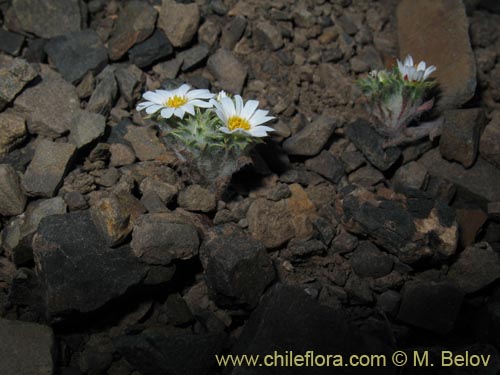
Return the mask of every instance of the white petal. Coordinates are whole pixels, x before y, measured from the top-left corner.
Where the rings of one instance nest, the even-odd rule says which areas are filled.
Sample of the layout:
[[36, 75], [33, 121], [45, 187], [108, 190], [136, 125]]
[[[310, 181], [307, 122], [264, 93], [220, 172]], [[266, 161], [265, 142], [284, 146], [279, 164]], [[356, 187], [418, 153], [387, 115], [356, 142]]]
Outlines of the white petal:
[[232, 132], [226, 127], [220, 127], [219, 130], [227, 134], [231, 134]]
[[271, 116], [267, 116], [268, 111], [261, 110], [257, 110], [256, 112], [249, 120], [252, 126], [252, 127], [257, 126], [261, 124], [271, 120], [275, 118]]
[[152, 114], [158, 111], [163, 108], [161, 105], [153, 104], [155, 105], [148, 106], [146, 109], [146, 113], [151, 114]]
[[411, 55], [407, 55], [407, 57], [406, 57], [404, 65], [408, 66], [412, 66], [414, 65], [412, 56]]
[[252, 117], [259, 104], [259, 101], [253, 100], [248, 100], [245, 104], [245, 105], [241, 113], [241, 117], [246, 118], [248, 119]]
[[153, 102], [157, 104], [161, 104], [164, 98], [163, 96], [157, 93], [150, 91], [143, 93], [143, 98], [149, 101]]
[[213, 107], [213, 103], [212, 102], [208, 102], [201, 100], [196, 99], [188, 102], [188, 103], [198, 107], [206, 108], [210, 108]]
[[181, 119], [183, 119], [183, 118], [185, 114], [185, 110], [181, 107], [174, 109], [174, 115]]
[[434, 66], [430, 66], [425, 70], [423, 78], [425, 81], [430, 75], [431, 74], [435, 71], [436, 71], [436, 67]]
[[226, 114], [227, 118], [234, 116], [235, 112], [235, 106], [233, 100], [232, 100], [228, 97], [226, 97], [221, 99], [222, 109], [225, 114]]
[[157, 104], [149, 101], [145, 101], [147, 102], [142, 102], [137, 105], [136, 110], [139, 111], [140, 111], [150, 106], [155, 105]]
[[[273, 129], [268, 127], [262, 126], [258, 126], [249, 130], [248, 133], [255, 137], [265, 137], [267, 136], [267, 132], [273, 130]], [[268, 130], [269, 129], [271, 130]]]
[[189, 114], [191, 114], [193, 117], [195, 114], [194, 105], [192, 103], [188, 103], [183, 106], [182, 105], [183, 110]]
[[162, 117], [167, 119], [171, 117], [172, 117], [173, 113], [174, 113], [174, 109], [172, 108], [163, 108], [160, 113]]
[[418, 71], [423, 70], [421, 71], [425, 71], [426, 67], [426, 63], [423, 61], [422, 61], [418, 64], [417, 69]]
[[241, 114], [243, 107], [243, 100], [241, 96], [239, 95], [235, 95], [234, 99], [235, 105], [235, 114], [239, 116], [241, 116]]
[[179, 87], [179, 88], [175, 90], [177, 95], [181, 96], [185, 96], [188, 91], [190, 90], [191, 86], [187, 84], [184, 84]]
[[210, 99], [214, 97], [215, 95], [216, 94], [212, 94], [209, 90], [205, 89], [196, 89], [198, 90], [193, 90], [187, 93], [186, 96], [189, 99]]

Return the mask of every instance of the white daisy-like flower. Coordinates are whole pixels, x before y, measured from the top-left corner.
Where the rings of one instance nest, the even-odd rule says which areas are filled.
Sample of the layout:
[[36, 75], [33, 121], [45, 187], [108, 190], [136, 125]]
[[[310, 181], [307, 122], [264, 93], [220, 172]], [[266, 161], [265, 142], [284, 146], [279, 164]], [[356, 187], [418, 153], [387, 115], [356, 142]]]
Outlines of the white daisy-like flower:
[[437, 68], [432, 65], [426, 68], [426, 64], [423, 60], [417, 65], [415, 65], [412, 57], [409, 54], [403, 62], [397, 60], [398, 67], [401, 77], [403, 80], [412, 82], [417, 81], [424, 81], [428, 78], [430, 74], [434, 72]]
[[261, 125], [275, 118], [267, 115], [269, 111], [257, 109], [259, 102], [255, 100], [248, 100], [245, 104], [240, 95], [235, 95], [233, 100], [229, 97], [222, 97], [220, 101], [212, 100], [211, 103], [216, 107], [215, 112], [224, 124], [220, 129], [223, 133], [230, 134], [236, 132], [242, 132], [250, 135], [254, 137], [266, 137], [268, 132], [275, 131], [270, 127]]
[[193, 115], [195, 115], [195, 107], [207, 108], [211, 108], [212, 106], [211, 102], [204, 101], [212, 98], [216, 95], [205, 89], [199, 89], [191, 90], [191, 88], [188, 84], [184, 84], [174, 90], [161, 90], [149, 91], [143, 94], [143, 98], [147, 101], [138, 104], [136, 108], [139, 111], [144, 110], [149, 114], [160, 112], [161, 117], [168, 119], [173, 116], [175, 116], [182, 119], [186, 113]]
[[216, 99], [216, 100], [220, 102], [222, 98], [227, 97], [228, 97], [228, 94], [223, 90], [222, 90], [217, 94]]

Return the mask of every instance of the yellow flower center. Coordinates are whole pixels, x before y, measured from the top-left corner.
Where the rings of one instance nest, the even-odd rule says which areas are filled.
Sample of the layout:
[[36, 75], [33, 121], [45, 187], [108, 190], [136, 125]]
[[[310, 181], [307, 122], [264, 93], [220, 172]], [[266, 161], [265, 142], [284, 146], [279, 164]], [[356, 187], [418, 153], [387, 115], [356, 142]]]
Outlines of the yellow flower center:
[[231, 131], [238, 129], [242, 129], [247, 131], [251, 129], [251, 126], [248, 120], [244, 118], [236, 116], [233, 116], [229, 118], [228, 123], [228, 129]]
[[169, 107], [172, 108], [178, 108], [184, 105], [188, 102], [187, 98], [183, 96], [182, 97], [180, 96], [175, 95], [171, 97], [170, 97], [165, 104]]

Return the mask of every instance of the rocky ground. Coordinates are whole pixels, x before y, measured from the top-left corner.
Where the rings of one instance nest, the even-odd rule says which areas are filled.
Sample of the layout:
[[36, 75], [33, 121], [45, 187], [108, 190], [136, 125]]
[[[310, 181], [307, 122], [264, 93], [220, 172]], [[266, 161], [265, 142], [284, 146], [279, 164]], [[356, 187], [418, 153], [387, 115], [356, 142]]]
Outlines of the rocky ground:
[[[0, 374], [234, 374], [319, 374], [321, 369], [230, 368], [223, 371], [215, 366], [214, 353], [271, 353], [275, 350], [319, 353], [388, 352], [399, 348], [492, 354], [488, 369], [369, 369], [369, 373], [496, 374], [500, 367], [500, 8], [495, 0], [429, 0], [273, 0], [120, 1], [110, 0], [0, 0]], [[256, 99], [276, 117], [275, 134], [252, 154], [253, 164], [236, 174], [222, 199], [194, 182], [151, 123], [134, 109], [143, 91], [176, 86], [185, 82], [199, 88], [221, 89]], [[441, 138], [383, 150], [383, 140], [372, 128], [355, 78], [388, 65], [407, 53], [436, 66], [441, 95], [432, 116], [444, 118]], [[345, 368], [337, 373], [358, 373]]]

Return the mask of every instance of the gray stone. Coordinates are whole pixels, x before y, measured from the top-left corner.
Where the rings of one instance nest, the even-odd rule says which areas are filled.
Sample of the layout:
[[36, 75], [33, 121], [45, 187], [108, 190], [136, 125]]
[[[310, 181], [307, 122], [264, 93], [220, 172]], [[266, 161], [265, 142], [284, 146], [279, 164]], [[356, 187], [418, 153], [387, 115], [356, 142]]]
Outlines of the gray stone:
[[468, 247], [460, 254], [456, 262], [451, 265], [448, 275], [448, 277], [458, 285], [458, 287], [466, 293], [474, 293], [484, 288], [500, 278], [500, 255], [492, 249], [488, 243], [480, 243]]
[[438, 105], [441, 109], [456, 108], [470, 100], [474, 95], [476, 87], [476, 64], [469, 38], [469, 23], [467, 18], [463, 1], [459, 0], [425, 0], [416, 2], [412, 0], [405, 0], [400, 2], [397, 11], [399, 46], [400, 57], [404, 57], [408, 54], [412, 55], [415, 61], [425, 60], [427, 64], [435, 65], [437, 69], [434, 75], [439, 83], [441, 94]]
[[204, 244], [200, 252], [206, 260], [205, 277], [207, 285], [215, 294], [214, 299], [219, 306], [231, 308], [243, 307], [251, 309], [256, 306], [265, 289], [273, 282], [276, 276], [272, 260], [268, 255], [266, 249], [260, 242], [241, 234], [232, 233], [228, 235], [219, 235]]
[[0, 64], [0, 110], [3, 110], [6, 105], [11, 102], [24, 87], [37, 76], [37, 74], [33, 67], [23, 59], [17, 58], [6, 64]]
[[291, 155], [312, 156], [317, 155], [323, 148], [333, 133], [338, 124], [334, 119], [326, 116], [320, 116], [307, 125], [301, 130], [293, 135], [283, 143], [283, 150]]
[[22, 182], [23, 186], [29, 195], [48, 198], [54, 196], [62, 183], [63, 178], [69, 166], [71, 160], [76, 150], [75, 146], [67, 143], [57, 143], [43, 139], [38, 142], [36, 147], [35, 154], [24, 175]]
[[[42, 283], [44, 290], [44, 301], [47, 316], [54, 321], [65, 317], [68, 313], [77, 312], [86, 313], [96, 310], [112, 300], [123, 295], [132, 287], [139, 286], [146, 282], [146, 277], [157, 269], [149, 267], [138, 261], [131, 252], [129, 247], [124, 247], [113, 249], [106, 247], [104, 238], [100, 234], [93, 223], [88, 211], [78, 211], [66, 214], [49, 216], [43, 219], [33, 240], [33, 248], [36, 267], [36, 271]], [[163, 279], [157, 282], [167, 282], [173, 275], [172, 269], [162, 269], [169, 272], [163, 273]]]
[[374, 245], [368, 241], [361, 241], [349, 260], [349, 262], [357, 275], [361, 277], [372, 277], [376, 278], [384, 276], [390, 273], [392, 270], [394, 262], [388, 255], [382, 252]]
[[66, 213], [67, 205], [61, 197], [37, 200], [32, 202], [28, 205], [24, 214], [17, 217], [10, 221], [3, 234], [5, 250], [10, 259], [18, 266], [22, 265], [33, 260], [32, 240], [33, 236], [36, 231], [41, 220], [45, 217], [53, 215]]
[[156, 30], [149, 38], [131, 48], [128, 54], [130, 62], [142, 68], [150, 66], [155, 62], [161, 59], [171, 56], [174, 50], [170, 42], [161, 30]]
[[24, 31], [32, 33], [43, 38], [50, 38], [76, 31], [81, 29], [81, 19], [80, 5], [78, 0], [14, 0], [12, 3], [14, 13], [21, 26]]
[[483, 158], [500, 169], [500, 112], [494, 112], [492, 119], [489, 123], [485, 128], [480, 140], [480, 153]]
[[392, 148], [383, 149], [383, 145], [386, 140], [374, 130], [370, 123], [362, 119], [359, 119], [347, 126], [346, 133], [349, 139], [374, 167], [382, 171], [389, 169], [401, 156], [401, 152], [399, 148], [390, 147]]
[[485, 116], [483, 110], [478, 107], [473, 109], [467, 109], [451, 110], [444, 112], [444, 120], [440, 140], [440, 151], [443, 157], [449, 160], [460, 162], [464, 167], [469, 168], [474, 164], [478, 154], [480, 137], [485, 125]]
[[146, 2], [134, 0], [127, 3], [119, 14], [110, 38], [108, 44], [109, 56], [111, 60], [118, 60], [132, 47], [137, 43], [142, 42], [152, 34], [154, 30], [157, 17], [157, 11], [150, 5]]
[[340, 160], [333, 156], [329, 151], [323, 150], [319, 155], [313, 158], [306, 160], [305, 167], [321, 175], [334, 183], [338, 183], [343, 176], [344, 172], [343, 166]]
[[350, 173], [354, 171], [362, 166], [366, 164], [366, 160], [360, 152], [356, 150], [357, 151], [345, 151], [340, 154], [340, 157], [344, 165], [344, 168], [346, 173]]
[[158, 27], [164, 31], [167, 37], [174, 47], [185, 47], [193, 38], [196, 33], [201, 16], [200, 11], [196, 3], [185, 4], [177, 2], [173, 0], [163, 0], [158, 21]]
[[216, 209], [216, 199], [215, 195], [208, 190], [204, 188], [199, 185], [190, 185], [179, 193], [178, 202], [179, 206], [186, 209], [190, 211], [210, 212]]
[[2, 319], [0, 318], [0, 346], [0, 373], [3, 375], [52, 375], [55, 371], [56, 345], [53, 330], [49, 327], [34, 323]]
[[464, 295], [462, 291], [452, 283], [445, 281], [441, 282], [427, 281], [413, 281], [405, 284], [401, 306], [397, 318], [403, 322], [441, 334], [445, 334], [451, 331], [459, 314]]
[[141, 69], [131, 63], [130, 65], [121, 66], [116, 69], [115, 74], [116, 80], [121, 94], [129, 104], [133, 104], [136, 100], [140, 98], [142, 86], [145, 80], [145, 76]]
[[177, 54], [176, 58], [181, 59], [182, 63], [181, 69], [183, 72], [191, 70], [199, 66], [206, 59], [209, 54], [210, 50], [208, 46], [204, 44], [199, 44], [189, 49], [184, 51]]
[[112, 69], [109, 65], [97, 78], [98, 83], [94, 91], [89, 100], [86, 108], [88, 111], [98, 113], [107, 116], [110, 112], [118, 93], [118, 86], [114, 74], [113, 67]]
[[241, 16], [236, 16], [227, 23], [225, 25], [222, 32], [220, 43], [221, 46], [229, 50], [232, 50], [241, 38], [245, 30], [247, 23], [246, 18]]
[[166, 149], [164, 145], [157, 136], [157, 127], [141, 127], [133, 125], [128, 125], [124, 139], [128, 141], [132, 146], [138, 159], [142, 161], [153, 160], [157, 159], [165, 153]]
[[219, 24], [213, 20], [209, 19], [202, 24], [198, 30], [198, 41], [207, 45], [210, 47], [213, 47], [217, 41], [221, 32]]
[[8, 153], [13, 149], [24, 141], [26, 134], [26, 126], [24, 118], [18, 114], [11, 111], [7, 111], [0, 113], [0, 156], [3, 156]]
[[174, 214], [168, 213], [156, 213], [144, 215], [138, 222], [133, 230], [131, 246], [134, 254], [144, 262], [151, 264], [169, 265], [173, 260], [180, 259], [189, 259], [197, 254], [200, 242], [196, 228], [186, 220]]
[[392, 290], [388, 290], [380, 294], [377, 299], [377, 307], [386, 313], [393, 317], [397, 315], [399, 308], [401, 300], [401, 295], [397, 292]]
[[68, 137], [69, 142], [75, 145], [79, 149], [88, 145], [100, 138], [104, 133], [106, 122], [105, 117], [99, 114], [89, 112], [81, 110], [76, 116], [72, 123], [69, 125], [70, 133]]
[[371, 166], [365, 166], [360, 168], [349, 174], [348, 179], [349, 183], [358, 185], [366, 187], [374, 186], [381, 182], [385, 180], [384, 176], [380, 171], [376, 169]]
[[7, 216], [12, 216], [20, 214], [24, 211], [27, 199], [20, 184], [19, 177], [13, 167], [7, 164], [0, 164], [0, 215]]
[[158, 75], [161, 81], [169, 79], [175, 79], [179, 72], [180, 68], [182, 64], [182, 60], [178, 59], [179, 58], [175, 58], [165, 62], [161, 62], [153, 67], [153, 71]]
[[459, 164], [448, 162], [441, 157], [439, 150], [435, 149], [425, 154], [418, 162], [422, 164], [428, 171], [430, 175], [439, 177], [450, 181], [455, 184], [461, 194], [465, 194], [475, 200], [483, 203], [500, 201], [500, 189], [497, 188], [500, 186], [500, 170], [490, 164], [479, 157], [474, 166], [469, 169], [465, 169]]
[[36, 134], [51, 138], [57, 138], [68, 131], [68, 125], [73, 119], [75, 115], [80, 109], [80, 102], [75, 87], [63, 79], [59, 74], [52, 72], [48, 72], [42, 75], [42, 81], [35, 86], [30, 87], [23, 91], [16, 99], [14, 103], [15, 107], [26, 114], [28, 129], [31, 134]]
[[219, 48], [214, 54], [209, 57], [207, 64], [208, 69], [214, 76], [217, 81], [218, 86], [222, 89], [232, 94], [241, 94], [247, 75], [247, 67], [236, 58], [231, 52], [223, 48]]
[[417, 189], [421, 189], [425, 188], [429, 178], [427, 171], [427, 169], [420, 164], [414, 161], [404, 165], [397, 170], [391, 182], [397, 187], [404, 187]]
[[22, 35], [0, 29], [0, 50], [7, 53], [11, 55], [18, 55], [20, 52], [26, 38]]
[[76, 32], [57, 37], [50, 40], [45, 46], [45, 50], [51, 63], [53, 64], [65, 79], [72, 83], [77, 83], [89, 72], [96, 74], [102, 70], [108, 61], [107, 50], [104, 46], [98, 34], [94, 31], [90, 29]]
[[110, 166], [114, 167], [118, 167], [132, 164], [136, 158], [134, 151], [128, 146], [123, 144], [115, 143], [110, 145], [111, 158], [110, 161]]
[[283, 47], [284, 43], [281, 32], [278, 28], [267, 21], [260, 21], [255, 24], [253, 32], [253, 37], [256, 45], [262, 48], [267, 48], [271, 50], [277, 50]]

